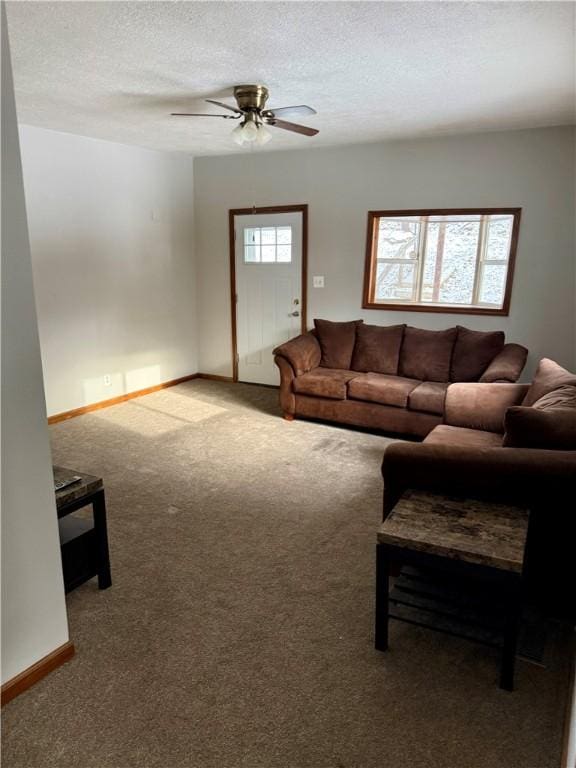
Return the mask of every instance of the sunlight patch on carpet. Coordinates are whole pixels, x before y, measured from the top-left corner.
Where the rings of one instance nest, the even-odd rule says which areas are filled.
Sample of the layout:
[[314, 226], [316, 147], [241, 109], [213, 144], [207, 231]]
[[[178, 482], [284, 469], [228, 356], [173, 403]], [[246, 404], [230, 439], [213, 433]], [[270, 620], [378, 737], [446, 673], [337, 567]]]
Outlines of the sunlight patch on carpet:
[[226, 413], [227, 409], [220, 406], [173, 392], [169, 393], [162, 391], [130, 401], [122, 406], [116, 406], [97, 412], [96, 417], [109, 423], [145, 436], [158, 435], [179, 430], [191, 424], [197, 424]]

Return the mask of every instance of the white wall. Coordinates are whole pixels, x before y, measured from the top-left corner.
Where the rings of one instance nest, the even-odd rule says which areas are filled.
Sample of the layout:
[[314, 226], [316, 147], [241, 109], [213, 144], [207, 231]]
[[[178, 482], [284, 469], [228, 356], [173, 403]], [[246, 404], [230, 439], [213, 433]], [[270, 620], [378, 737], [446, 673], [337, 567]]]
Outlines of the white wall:
[[[58, 413], [197, 372], [194, 246], [193, 239], [193, 164], [186, 155], [158, 152], [21, 125], [22, 156], [48, 413]], [[103, 377], [110, 376], [111, 384], [106, 387]]]
[[[530, 375], [539, 357], [549, 356], [570, 367], [575, 364], [574, 149], [574, 129], [554, 128], [345, 147], [194, 159], [197, 278], [202, 290], [199, 296], [199, 367], [203, 372], [231, 375], [230, 306], [227, 212], [231, 208], [261, 205], [308, 203], [310, 207], [308, 318], [340, 319], [364, 318], [365, 322], [382, 325], [403, 322], [425, 328], [444, 328], [458, 323], [479, 329], [503, 329], [508, 340], [525, 344], [531, 352], [525, 375]], [[367, 211], [371, 209], [522, 206], [523, 210], [510, 317], [489, 317], [368, 310], [361, 310]], [[311, 288], [312, 275], [325, 275], [325, 289]]]
[[1, 383], [2, 457], [2, 682], [6, 682], [66, 642], [68, 634], [46, 416], [24, 197], [6, 26], [2, 4], [2, 369]]

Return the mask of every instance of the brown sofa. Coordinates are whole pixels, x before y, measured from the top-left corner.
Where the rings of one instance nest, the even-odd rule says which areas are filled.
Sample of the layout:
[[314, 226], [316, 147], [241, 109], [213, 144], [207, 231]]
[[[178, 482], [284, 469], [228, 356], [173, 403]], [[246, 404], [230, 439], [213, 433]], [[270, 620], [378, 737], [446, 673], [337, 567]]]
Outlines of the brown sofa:
[[382, 469], [384, 480], [384, 517], [388, 514], [404, 490], [411, 488], [482, 498], [496, 498], [504, 502], [520, 504], [529, 504], [542, 495], [549, 500], [553, 494], [573, 494], [576, 489], [576, 438], [571, 449], [506, 446], [505, 425], [510, 418], [509, 411], [530, 408], [522, 406], [530, 387], [523, 384], [485, 384], [463, 383], [450, 386], [447, 395], [445, 423], [434, 428], [422, 443], [398, 441], [391, 444], [385, 449]]
[[395, 442], [386, 447], [382, 467], [384, 482], [384, 518], [388, 515], [403, 492], [408, 488], [498, 501], [526, 506], [531, 510], [529, 561], [531, 589], [555, 615], [576, 619], [576, 602], [568, 586], [575, 583], [574, 544], [576, 535], [576, 376], [552, 361], [545, 359], [540, 362], [532, 385], [465, 383], [451, 385], [447, 392], [444, 424], [434, 428], [422, 443]]
[[503, 332], [477, 332], [460, 326], [441, 331], [431, 331], [400, 325], [384, 327], [368, 325], [360, 321], [337, 323], [315, 319], [315, 329], [278, 347], [273, 353], [281, 374], [280, 403], [285, 418], [306, 417], [377, 429], [392, 433], [424, 437], [438, 425], [444, 423], [447, 393], [456, 382], [482, 382], [498, 389], [501, 382], [516, 383], [526, 362], [527, 350], [518, 344], [505, 344]]

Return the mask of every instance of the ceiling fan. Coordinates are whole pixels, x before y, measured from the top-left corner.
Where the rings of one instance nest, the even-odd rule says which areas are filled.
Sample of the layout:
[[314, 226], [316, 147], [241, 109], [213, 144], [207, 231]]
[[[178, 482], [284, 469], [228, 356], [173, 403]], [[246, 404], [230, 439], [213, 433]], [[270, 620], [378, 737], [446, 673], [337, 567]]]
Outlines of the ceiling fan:
[[232, 131], [233, 140], [240, 145], [253, 142], [259, 145], [264, 145], [270, 140], [271, 134], [265, 126], [270, 126], [309, 136], [315, 136], [319, 131], [309, 127], [283, 120], [283, 116], [300, 116], [317, 114], [315, 109], [305, 105], [268, 109], [264, 108], [269, 95], [268, 89], [262, 85], [239, 85], [234, 87], [234, 96], [237, 103], [237, 108], [211, 98], [205, 101], [225, 109], [235, 114], [189, 113], [171, 113], [174, 117], [217, 117], [226, 119], [243, 121]]

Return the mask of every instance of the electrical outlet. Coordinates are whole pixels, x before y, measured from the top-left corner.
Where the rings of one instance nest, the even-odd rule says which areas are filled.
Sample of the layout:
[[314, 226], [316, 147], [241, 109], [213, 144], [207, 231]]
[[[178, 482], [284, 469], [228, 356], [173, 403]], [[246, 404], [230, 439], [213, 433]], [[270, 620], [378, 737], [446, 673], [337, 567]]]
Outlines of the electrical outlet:
[[103, 380], [104, 386], [108, 387], [111, 386], [111, 376], [107, 374], [108, 375], [104, 375]]
[[324, 288], [324, 276], [313, 276], [313, 287], [316, 288]]

